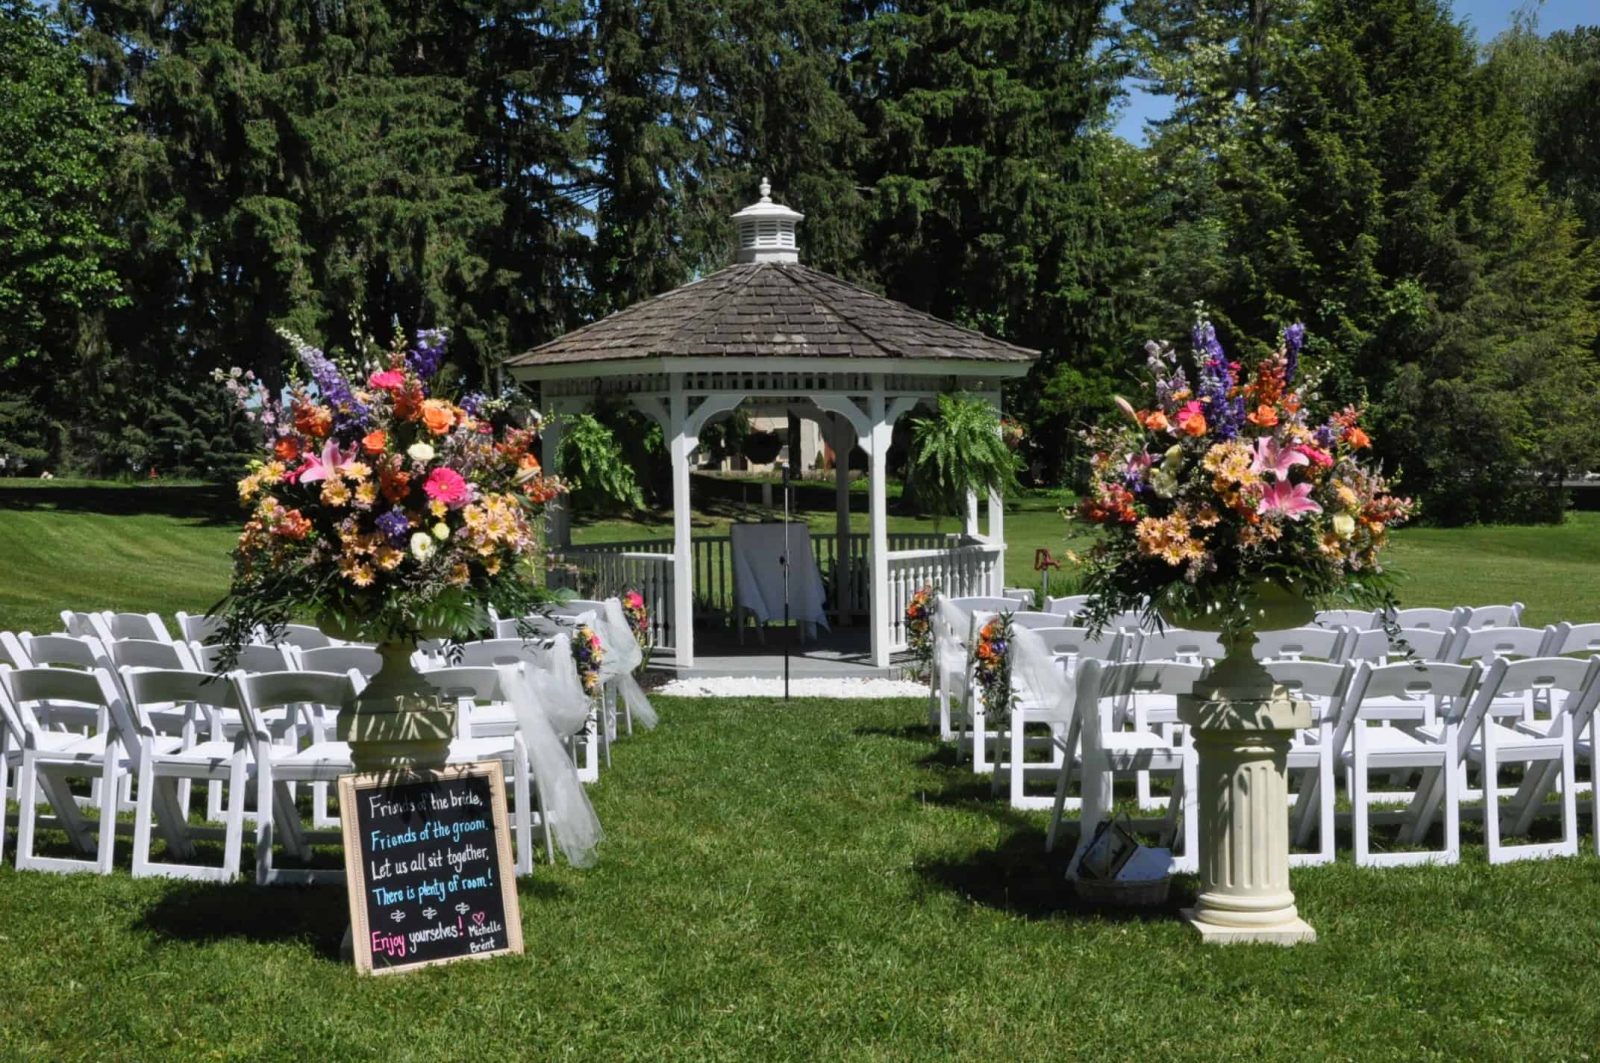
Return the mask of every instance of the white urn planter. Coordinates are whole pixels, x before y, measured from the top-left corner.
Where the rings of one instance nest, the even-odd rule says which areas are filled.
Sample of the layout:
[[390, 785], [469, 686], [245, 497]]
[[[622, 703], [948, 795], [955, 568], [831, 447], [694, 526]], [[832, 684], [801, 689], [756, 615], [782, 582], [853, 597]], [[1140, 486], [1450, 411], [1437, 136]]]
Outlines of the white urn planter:
[[[1225, 655], [1188, 696], [1179, 697], [1178, 716], [1191, 730], [1197, 761], [1200, 893], [1194, 907], [1182, 910], [1183, 916], [1207, 943], [1268, 943], [1289, 945], [1316, 940], [1315, 930], [1299, 916], [1289, 881], [1287, 757], [1295, 730], [1314, 725], [1309, 702], [1291, 697], [1254, 657], [1255, 631], [1295, 627], [1310, 623], [1316, 613], [1309, 601], [1265, 580], [1252, 587], [1251, 627], [1234, 635], [1222, 634]], [[1172, 615], [1171, 619], [1184, 628], [1221, 632], [1222, 624], [1206, 614]]]
[[[342, 706], [336, 728], [337, 738], [350, 744], [352, 763], [356, 772], [419, 771], [442, 768], [448, 759], [448, 749], [455, 732], [457, 710], [454, 701], [443, 697], [413, 665], [412, 657], [418, 645], [411, 639], [388, 639], [375, 644], [383, 665], [350, 704]], [[318, 626], [331, 637], [349, 640], [358, 638], [361, 632], [330, 617], [322, 617]]]

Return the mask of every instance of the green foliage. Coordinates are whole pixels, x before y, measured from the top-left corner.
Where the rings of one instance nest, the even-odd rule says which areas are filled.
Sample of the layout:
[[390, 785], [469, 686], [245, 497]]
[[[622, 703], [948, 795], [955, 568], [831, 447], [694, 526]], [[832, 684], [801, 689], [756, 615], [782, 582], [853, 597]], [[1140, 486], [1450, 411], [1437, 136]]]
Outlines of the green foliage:
[[612, 429], [591, 413], [581, 413], [566, 417], [557, 457], [559, 475], [570, 485], [572, 502], [577, 508], [593, 512], [609, 512], [621, 508], [642, 508], [642, 493], [633, 468], [624, 460], [622, 447]]
[[41, 20], [33, 4], [7, 0], [0, 4], [0, 371], [11, 377], [26, 363], [46, 362], [70, 353], [77, 316], [113, 302], [119, 287], [110, 259], [120, 241], [102, 213], [108, 205], [113, 146], [122, 129], [110, 100], [88, 92], [73, 50]]
[[1001, 436], [997, 410], [984, 398], [963, 393], [939, 395], [936, 415], [912, 419], [913, 452], [909, 464], [910, 481], [919, 498], [949, 515], [964, 512], [968, 493], [1005, 492], [1015, 487], [1017, 459]]

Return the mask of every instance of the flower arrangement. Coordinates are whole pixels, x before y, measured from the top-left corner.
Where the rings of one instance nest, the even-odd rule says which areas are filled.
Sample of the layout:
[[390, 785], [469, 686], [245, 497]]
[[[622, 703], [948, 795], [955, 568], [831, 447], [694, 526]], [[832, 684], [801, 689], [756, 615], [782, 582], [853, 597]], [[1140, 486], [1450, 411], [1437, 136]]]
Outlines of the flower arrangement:
[[258, 627], [274, 628], [301, 615], [371, 642], [413, 640], [426, 634], [464, 639], [488, 629], [488, 606], [521, 616], [549, 598], [534, 576], [537, 517], [565, 488], [543, 474], [535, 453], [537, 417], [522, 422], [470, 401], [459, 405], [429, 390], [448, 343], [444, 330], [422, 330], [408, 346], [402, 337], [358, 366], [342, 368], [321, 351], [286, 333], [298, 362], [280, 399], [249, 375], [228, 375], [228, 389], [261, 434], [266, 453], [238, 484], [239, 499], [250, 514], [236, 546], [231, 591], [215, 611], [224, 619], [224, 644], [239, 646]]
[[1301, 362], [1306, 330], [1297, 323], [1284, 331], [1281, 345], [1246, 373], [1225, 354], [1212, 324], [1202, 316], [1194, 327], [1192, 358], [1187, 365], [1168, 345], [1146, 344], [1154, 394], [1144, 409], [1116, 399], [1127, 420], [1113, 428], [1090, 431], [1092, 485], [1077, 514], [1103, 531], [1085, 560], [1084, 587], [1092, 596], [1082, 622], [1095, 628], [1122, 611], [1209, 612], [1226, 632], [1248, 627], [1250, 586], [1265, 578], [1312, 601], [1393, 607], [1391, 576], [1378, 561], [1390, 530], [1412, 515], [1412, 501], [1392, 495], [1384, 478], [1362, 456], [1372, 446], [1355, 407], [1318, 414], [1317, 375]]
[[649, 616], [643, 596], [638, 591], [629, 589], [623, 592], [620, 598], [623, 614], [633, 634], [641, 649], [647, 649], [650, 643], [649, 628]]
[[1012, 614], [1005, 612], [996, 615], [986, 622], [979, 631], [974, 649], [975, 682], [981, 694], [983, 707], [991, 720], [1008, 718], [1015, 699], [1011, 681], [1009, 649], [1012, 636]]
[[647, 606], [641, 593], [636, 590], [628, 589], [622, 594], [620, 600], [624, 616], [641, 651], [641, 660], [635, 671], [637, 675], [641, 675], [648, 669], [653, 643]]
[[921, 587], [913, 594], [907, 604], [904, 617], [908, 646], [912, 659], [911, 669], [916, 680], [930, 679], [933, 653], [933, 643], [931, 621], [937, 590], [932, 584]]
[[572, 652], [585, 695], [592, 697], [598, 693], [601, 685], [601, 667], [605, 654], [601, 640], [597, 632], [588, 625], [579, 624], [575, 629], [571, 639]]

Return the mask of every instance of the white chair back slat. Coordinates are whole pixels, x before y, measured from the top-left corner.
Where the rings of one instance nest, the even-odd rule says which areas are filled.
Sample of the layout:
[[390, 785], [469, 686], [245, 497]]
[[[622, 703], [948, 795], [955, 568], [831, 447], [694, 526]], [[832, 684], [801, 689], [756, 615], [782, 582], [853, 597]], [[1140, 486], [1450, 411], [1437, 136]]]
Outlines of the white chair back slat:
[[1464, 606], [1450, 609], [1426, 607], [1396, 610], [1394, 621], [1402, 628], [1429, 630], [1442, 632], [1463, 625], [1468, 612]]
[[1252, 652], [1257, 659], [1265, 661], [1290, 661], [1309, 660], [1339, 663], [1345, 658], [1344, 644], [1349, 628], [1327, 628], [1313, 625], [1289, 629], [1258, 631]]
[[1377, 614], [1375, 610], [1335, 609], [1316, 612], [1313, 625], [1330, 629], [1349, 628], [1359, 632], [1372, 630], [1378, 627]]
[[146, 639], [127, 638], [113, 641], [106, 646], [111, 662], [118, 668], [147, 668], [185, 670], [195, 670], [197, 666], [186, 644]]
[[1556, 625], [1551, 646], [1547, 652], [1551, 655], [1583, 654], [1588, 655], [1600, 654], [1600, 623], [1573, 624], [1568, 621]]
[[[251, 673], [293, 670], [295, 664], [290, 660], [288, 647], [283, 646], [253, 643], [248, 643], [239, 647], [231, 669]], [[198, 669], [204, 672], [220, 672], [223, 652], [220, 646], [197, 643], [190, 643], [190, 651]]]
[[1537, 629], [1524, 627], [1509, 626], [1471, 629], [1465, 627], [1456, 629], [1451, 647], [1447, 652], [1449, 660], [1460, 661], [1505, 657], [1532, 658], [1547, 654], [1555, 636], [1554, 628]]
[[1470, 607], [1459, 625], [1471, 630], [1494, 627], [1522, 627], [1522, 616], [1525, 606], [1520, 602], [1514, 602], [1506, 605], [1493, 605]]
[[1087, 606], [1089, 595], [1072, 595], [1060, 597], [1050, 597], [1046, 599], [1044, 611], [1051, 613], [1070, 617], [1075, 616]]

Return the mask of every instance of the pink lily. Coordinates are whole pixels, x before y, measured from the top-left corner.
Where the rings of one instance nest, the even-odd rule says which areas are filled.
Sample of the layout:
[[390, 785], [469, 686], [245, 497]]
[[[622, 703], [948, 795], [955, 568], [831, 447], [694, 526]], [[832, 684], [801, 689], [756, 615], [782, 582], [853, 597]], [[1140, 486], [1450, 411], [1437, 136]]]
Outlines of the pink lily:
[[1252, 473], [1260, 474], [1271, 471], [1279, 482], [1287, 481], [1291, 468], [1310, 464], [1310, 460], [1306, 455], [1293, 448], [1280, 447], [1275, 439], [1268, 437], [1257, 440], [1251, 468]]
[[1292, 520], [1298, 520], [1304, 513], [1322, 513], [1322, 506], [1309, 498], [1312, 484], [1293, 485], [1280, 481], [1263, 487], [1257, 510], [1260, 514], [1280, 513]]
[[341, 452], [336, 440], [329, 438], [320, 457], [307, 453], [304, 464], [290, 474], [291, 482], [310, 483], [325, 480], [342, 466], [355, 458], [357, 453], [356, 447], [352, 447], [348, 454]]

